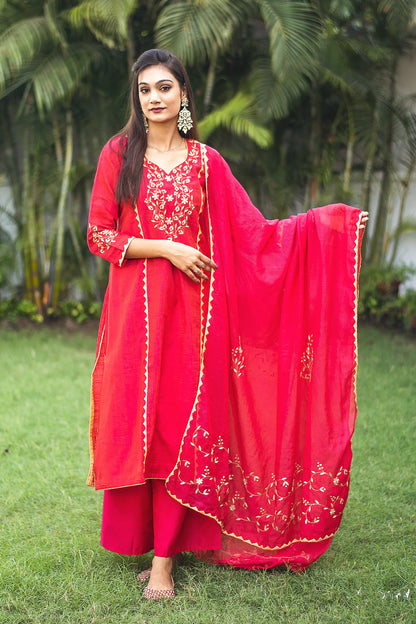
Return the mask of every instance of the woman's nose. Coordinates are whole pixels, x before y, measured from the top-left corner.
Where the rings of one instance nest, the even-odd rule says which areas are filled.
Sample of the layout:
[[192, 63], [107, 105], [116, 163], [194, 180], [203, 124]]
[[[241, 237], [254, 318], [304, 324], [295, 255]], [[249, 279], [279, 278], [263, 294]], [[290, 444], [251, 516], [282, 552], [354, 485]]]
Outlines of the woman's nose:
[[158, 91], [155, 89], [154, 88], [151, 92], [150, 97], [150, 101], [153, 102], [160, 101], [160, 99]]

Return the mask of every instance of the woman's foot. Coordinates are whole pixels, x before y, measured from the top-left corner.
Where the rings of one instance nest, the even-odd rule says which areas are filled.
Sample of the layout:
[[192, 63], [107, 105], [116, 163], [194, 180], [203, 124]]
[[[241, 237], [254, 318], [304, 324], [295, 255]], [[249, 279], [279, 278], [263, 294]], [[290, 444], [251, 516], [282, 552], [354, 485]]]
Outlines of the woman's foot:
[[147, 581], [150, 577], [152, 568], [148, 568], [138, 573], [137, 577], [137, 581], [140, 583]]
[[155, 556], [152, 561], [152, 569], [151, 567], [149, 582], [143, 593], [145, 598], [156, 600], [162, 598], [171, 598], [175, 596], [174, 589], [174, 584], [172, 574], [173, 559], [170, 557], [161, 557]]

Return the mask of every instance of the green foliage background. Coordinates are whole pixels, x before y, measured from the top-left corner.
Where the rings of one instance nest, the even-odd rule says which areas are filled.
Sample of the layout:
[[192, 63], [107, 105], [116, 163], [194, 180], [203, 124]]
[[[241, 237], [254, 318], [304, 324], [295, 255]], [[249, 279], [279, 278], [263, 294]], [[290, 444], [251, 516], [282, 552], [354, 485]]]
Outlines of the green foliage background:
[[[0, 176], [11, 192], [11, 201], [0, 209], [0, 284], [4, 297], [31, 300], [39, 317], [56, 314], [61, 302], [71, 298], [89, 302], [101, 299], [108, 269], [96, 258], [91, 258], [84, 241], [89, 195], [100, 148], [126, 122], [130, 69], [136, 57], [148, 47], [166, 47], [179, 55], [187, 66], [195, 92], [202, 139], [219, 149], [266, 218], [282, 218], [319, 204], [341, 201], [370, 209], [370, 196], [379, 188], [378, 197], [371, 207], [372, 237], [364, 241], [363, 260], [373, 266], [394, 265], [398, 241], [404, 232], [415, 231], [416, 221], [405, 217], [409, 184], [416, 165], [416, 119], [413, 95], [403, 99], [397, 91], [397, 69], [401, 58], [413, 49], [415, 37], [414, 17], [416, 0], [401, 2], [390, 0], [181, 0], [32, 0], [0, 1]], [[399, 201], [399, 226], [392, 232], [389, 222], [392, 201]], [[11, 237], [6, 217], [18, 235]]]

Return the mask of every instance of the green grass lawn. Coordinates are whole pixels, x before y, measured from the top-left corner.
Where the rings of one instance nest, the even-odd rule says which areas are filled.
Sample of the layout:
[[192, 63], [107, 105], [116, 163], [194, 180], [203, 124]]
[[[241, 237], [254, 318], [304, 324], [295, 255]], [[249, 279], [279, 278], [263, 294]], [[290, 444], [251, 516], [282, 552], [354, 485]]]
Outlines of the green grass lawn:
[[355, 435], [351, 490], [341, 527], [328, 551], [302, 575], [280, 569], [254, 572], [213, 567], [186, 554], [183, 565], [174, 573], [178, 598], [169, 603], [145, 603], [134, 579], [138, 569], [148, 565], [151, 556], [125, 557], [105, 552], [99, 545], [101, 494], [85, 486], [88, 464], [89, 385], [95, 347], [95, 335], [80, 331], [70, 333], [62, 330], [0, 330], [0, 624], [168, 624], [343, 623], [416, 623], [416, 458], [416, 340], [364, 326], [359, 333], [358, 417]]

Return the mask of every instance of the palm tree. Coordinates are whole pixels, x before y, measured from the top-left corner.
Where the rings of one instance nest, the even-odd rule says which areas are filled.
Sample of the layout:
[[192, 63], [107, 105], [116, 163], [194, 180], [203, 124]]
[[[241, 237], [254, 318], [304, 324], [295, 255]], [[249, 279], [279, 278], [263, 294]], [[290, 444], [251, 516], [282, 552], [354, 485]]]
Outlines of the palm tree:
[[[82, 260], [74, 233], [74, 227], [67, 218], [68, 201], [74, 169], [74, 155], [81, 140], [77, 133], [77, 110], [82, 109], [83, 122], [93, 122], [96, 96], [94, 90], [97, 67], [111, 54], [119, 61], [118, 48], [127, 46], [129, 18], [137, 3], [125, 0], [113, 2], [83, 0], [76, 8], [71, 2], [36, 1], [29, 4], [23, 0], [18, 0], [11, 5], [3, 3], [0, 9], [0, 95], [3, 109], [7, 112], [9, 140], [3, 157], [7, 171], [12, 172], [10, 179], [21, 229], [26, 291], [36, 303], [40, 312], [50, 305], [56, 308], [62, 288], [65, 231], [68, 224], [78, 262]], [[48, 170], [54, 172], [52, 185], [46, 184]], [[43, 146], [41, 157], [35, 156], [36, 148], [41, 142]], [[51, 215], [45, 213], [45, 204], [51, 206]], [[15, 135], [21, 135], [22, 141], [15, 142]], [[82, 101], [90, 101], [89, 105], [83, 106]], [[81, 265], [81, 270], [86, 276], [86, 269]]]
[[[158, 44], [173, 51], [187, 64], [208, 63], [204, 100], [204, 110], [206, 114], [212, 107], [216, 70], [221, 56], [230, 55], [241, 33], [254, 28], [257, 47], [251, 59], [247, 59], [256, 79], [240, 85], [240, 89], [233, 97], [232, 104], [226, 101], [214, 117], [210, 118], [205, 127], [211, 131], [222, 125], [233, 127], [234, 133], [241, 135], [246, 131], [252, 133], [244, 124], [232, 123], [231, 118], [245, 112], [249, 103], [254, 111], [259, 98], [264, 105], [258, 119], [264, 121], [274, 117], [280, 117], [287, 113], [290, 102], [302, 92], [306, 85], [305, 77], [313, 72], [318, 47], [317, 42], [320, 25], [315, 13], [309, 5], [304, 2], [281, 0], [220, 0], [196, 3], [192, 0], [181, 2], [169, 3], [160, 13], [156, 26], [156, 39]], [[264, 48], [268, 39], [268, 54]], [[246, 79], [249, 72], [244, 71]], [[267, 91], [267, 97], [262, 97]], [[263, 90], [258, 91], [259, 85]]]

